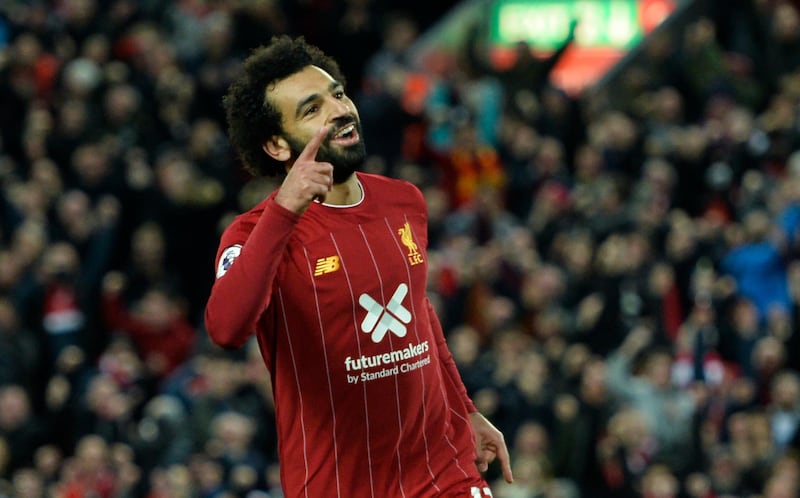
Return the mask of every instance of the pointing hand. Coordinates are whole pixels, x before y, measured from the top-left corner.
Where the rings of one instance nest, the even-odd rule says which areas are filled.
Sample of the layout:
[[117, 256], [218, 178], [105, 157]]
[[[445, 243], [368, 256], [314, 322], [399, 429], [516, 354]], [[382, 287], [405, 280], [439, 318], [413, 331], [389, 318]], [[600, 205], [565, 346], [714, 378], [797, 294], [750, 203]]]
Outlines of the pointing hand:
[[470, 414], [470, 421], [474, 432], [476, 448], [476, 463], [478, 470], [482, 472], [486, 471], [490, 463], [496, 458], [500, 463], [504, 479], [509, 483], [513, 483], [513, 474], [511, 469], [510, 458], [504, 438], [501, 432], [496, 428], [481, 414], [477, 412]]
[[323, 200], [332, 187], [333, 181], [333, 166], [329, 163], [316, 161], [316, 155], [322, 143], [329, 131], [329, 127], [322, 127], [316, 133], [296, 159], [290, 168], [275, 199], [278, 204], [298, 214], [302, 214], [314, 199]]

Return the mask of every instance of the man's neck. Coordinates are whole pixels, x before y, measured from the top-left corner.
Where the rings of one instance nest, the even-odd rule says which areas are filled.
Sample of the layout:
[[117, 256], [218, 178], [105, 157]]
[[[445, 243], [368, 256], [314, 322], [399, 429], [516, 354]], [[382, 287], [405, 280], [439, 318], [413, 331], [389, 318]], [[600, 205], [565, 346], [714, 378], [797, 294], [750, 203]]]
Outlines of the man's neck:
[[325, 197], [324, 203], [332, 205], [352, 205], [357, 203], [363, 198], [363, 191], [355, 173], [344, 182], [339, 184], [334, 184], [331, 189]]

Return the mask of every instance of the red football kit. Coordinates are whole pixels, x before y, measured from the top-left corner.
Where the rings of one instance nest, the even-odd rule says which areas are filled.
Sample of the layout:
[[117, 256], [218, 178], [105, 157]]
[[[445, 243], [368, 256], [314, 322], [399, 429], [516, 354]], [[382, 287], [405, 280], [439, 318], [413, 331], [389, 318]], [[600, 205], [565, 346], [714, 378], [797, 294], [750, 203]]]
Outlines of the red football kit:
[[427, 265], [427, 209], [421, 192], [410, 183], [375, 175], [356, 173], [364, 195], [356, 205], [336, 206], [313, 202], [301, 217], [276, 204], [273, 194], [251, 210], [237, 217], [223, 233], [216, 260], [217, 276], [206, 309], [206, 326], [211, 339], [225, 347], [241, 347], [254, 332], [271, 377], [275, 399], [282, 486], [287, 497], [325, 498], [330, 497], [418, 498], [448, 496], [468, 498], [492, 496], [476, 467], [473, 436], [468, 413], [476, 411], [468, 397], [442, 333], [441, 326], [426, 295]]

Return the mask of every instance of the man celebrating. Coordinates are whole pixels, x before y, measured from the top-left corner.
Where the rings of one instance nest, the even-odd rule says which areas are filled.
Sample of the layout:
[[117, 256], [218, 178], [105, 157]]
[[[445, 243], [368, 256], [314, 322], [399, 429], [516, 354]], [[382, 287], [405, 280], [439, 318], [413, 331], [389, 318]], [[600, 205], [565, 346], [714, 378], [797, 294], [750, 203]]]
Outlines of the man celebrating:
[[223, 233], [216, 260], [216, 279], [207, 304], [205, 322], [211, 340], [222, 347], [241, 348], [254, 333], [273, 382], [283, 491], [287, 497], [365, 497], [380, 498], [457, 497], [470, 498], [493, 496], [480, 473], [497, 457], [506, 480], [512, 481], [508, 452], [501, 433], [477, 411], [467, 395], [426, 292], [427, 209], [420, 191], [410, 183], [356, 171], [366, 157], [358, 113], [344, 89], [344, 80], [336, 62], [300, 38], [281, 36], [250, 54], [240, 78], [232, 84], [224, 100], [231, 139], [247, 169], [257, 175], [286, 175], [280, 187], [249, 212], [239, 215]]

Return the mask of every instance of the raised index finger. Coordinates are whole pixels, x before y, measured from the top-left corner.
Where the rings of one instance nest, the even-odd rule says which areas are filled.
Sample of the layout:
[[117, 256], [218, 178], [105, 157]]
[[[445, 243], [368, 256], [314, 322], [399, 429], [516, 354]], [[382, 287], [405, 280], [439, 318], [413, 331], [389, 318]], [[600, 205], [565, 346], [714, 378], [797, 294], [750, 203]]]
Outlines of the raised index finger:
[[299, 162], [300, 160], [307, 161], [311, 161], [315, 160], [316, 155], [324, 139], [328, 135], [329, 128], [326, 126], [321, 127], [307, 144], [297, 159]]

